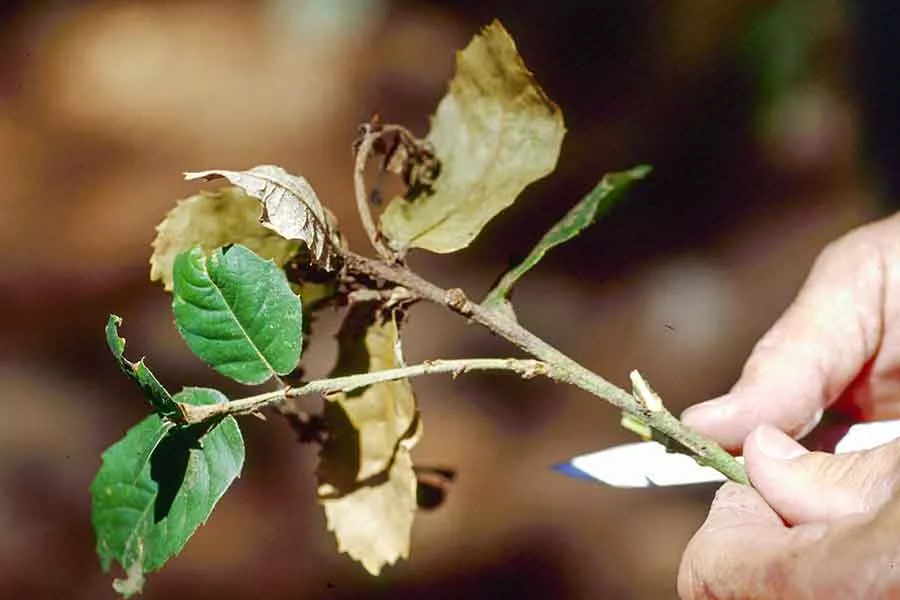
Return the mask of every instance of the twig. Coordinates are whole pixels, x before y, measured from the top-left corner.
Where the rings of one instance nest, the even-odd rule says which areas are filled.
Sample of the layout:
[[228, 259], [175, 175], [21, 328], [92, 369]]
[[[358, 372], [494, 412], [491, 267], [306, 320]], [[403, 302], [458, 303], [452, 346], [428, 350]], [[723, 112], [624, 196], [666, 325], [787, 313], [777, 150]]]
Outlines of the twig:
[[454, 376], [471, 371], [512, 371], [525, 378], [541, 376], [557, 379], [555, 371], [548, 365], [540, 361], [529, 359], [495, 358], [472, 358], [474, 359], [433, 360], [405, 367], [312, 381], [298, 387], [289, 387], [225, 403], [208, 405], [179, 404], [183, 414], [184, 424], [194, 424], [229, 415], [247, 415], [289, 399], [310, 395], [326, 395], [341, 392], [347, 392], [374, 384], [438, 373], [450, 373]]
[[400, 304], [411, 303], [419, 298], [401, 286], [396, 286], [388, 289], [360, 289], [349, 292], [347, 299], [349, 304], [359, 303], [369, 301], [380, 301], [387, 309]]
[[667, 410], [654, 410], [629, 393], [582, 366], [502, 313], [469, 300], [463, 291], [457, 288], [444, 289], [424, 279], [404, 266], [369, 259], [344, 249], [342, 253], [347, 269], [399, 285], [427, 300], [447, 307], [453, 311], [485, 327], [548, 365], [555, 380], [571, 384], [607, 401], [629, 414], [634, 416], [687, 451], [700, 463], [713, 467], [734, 481], [747, 483], [747, 477], [743, 467], [733, 457], [714, 442], [687, 428]]
[[374, 125], [368, 123], [362, 126], [362, 131], [357, 145], [354, 169], [354, 189], [357, 207], [363, 226], [373, 247], [384, 260], [394, 261], [394, 254], [384, 243], [374, 222], [367, 190], [365, 183], [365, 171], [375, 143], [384, 133]]

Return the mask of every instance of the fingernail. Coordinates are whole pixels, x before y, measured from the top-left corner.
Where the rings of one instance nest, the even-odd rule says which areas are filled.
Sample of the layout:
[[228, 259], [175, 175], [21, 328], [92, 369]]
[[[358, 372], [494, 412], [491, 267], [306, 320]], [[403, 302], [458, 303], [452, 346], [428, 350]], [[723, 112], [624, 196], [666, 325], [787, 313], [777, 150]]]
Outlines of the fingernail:
[[700, 403], [687, 408], [681, 415], [681, 420], [689, 425], [702, 421], [721, 419], [725, 418], [733, 406], [728, 401], [728, 396], [722, 396], [717, 398]]
[[769, 425], [761, 425], [750, 435], [754, 436], [760, 452], [770, 458], [781, 460], [786, 460], [793, 459], [808, 453], [808, 450], [789, 436], [776, 428]]

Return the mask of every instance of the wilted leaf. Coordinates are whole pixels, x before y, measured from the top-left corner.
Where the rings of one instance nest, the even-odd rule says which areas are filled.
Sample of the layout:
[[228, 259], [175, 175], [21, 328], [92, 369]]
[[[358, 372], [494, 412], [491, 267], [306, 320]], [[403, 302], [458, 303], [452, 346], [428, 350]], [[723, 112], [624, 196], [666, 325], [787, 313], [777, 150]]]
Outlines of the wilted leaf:
[[246, 384], [261, 384], [275, 374], [284, 375], [296, 368], [301, 353], [302, 313], [300, 301], [290, 288], [283, 271], [270, 261], [263, 260], [245, 247], [236, 245], [226, 249], [219, 249], [207, 256], [200, 247], [178, 255], [174, 267], [173, 309], [177, 328], [193, 352], [220, 373]]
[[390, 469], [378, 484], [361, 486], [350, 494], [334, 499], [319, 499], [324, 507], [329, 529], [334, 531], [338, 545], [338, 551], [345, 553], [360, 563], [371, 575], [378, 575], [384, 566], [394, 564], [399, 558], [408, 558], [412, 524], [417, 507], [416, 494], [417, 485], [409, 451], [404, 448], [398, 451]]
[[[141, 579], [140, 574], [157, 570], [170, 558], [179, 553], [198, 527], [206, 521], [215, 505], [241, 471], [244, 459], [243, 439], [236, 422], [231, 416], [216, 422], [190, 426], [175, 426], [152, 414], [129, 430], [124, 437], [104, 452], [102, 465], [91, 487], [92, 503], [92, 521], [97, 540], [96, 548], [103, 570], [108, 571], [115, 560], [127, 571], [128, 579], [118, 582], [123, 592], [133, 593]], [[174, 401], [192, 404], [210, 404], [227, 401], [223, 394], [213, 389], [187, 388], [175, 396]]]
[[[339, 549], [358, 561], [372, 574], [378, 574], [383, 566], [408, 556], [411, 530], [416, 506], [416, 479], [409, 453], [422, 431], [410, 382], [404, 380], [372, 385], [361, 390], [330, 396], [323, 412], [330, 438], [323, 447], [318, 471], [320, 501], [324, 507], [329, 528], [335, 532]], [[391, 314], [385, 314], [378, 302], [365, 302], [352, 306], [339, 333], [340, 356], [333, 376], [353, 374], [395, 368], [402, 365], [397, 324]]]
[[155, 411], [164, 417], [177, 417], [181, 412], [169, 393], [161, 384], [145, 364], [143, 358], [135, 364], [124, 357], [125, 339], [118, 336], [118, 326], [122, 323], [122, 319], [115, 315], [110, 315], [106, 328], [106, 335], [109, 348], [117, 360], [122, 371], [136, 383]]
[[211, 170], [199, 172], [188, 172], [184, 174], [187, 180], [224, 178], [243, 189], [247, 194], [259, 200], [263, 206], [262, 225], [274, 231], [286, 239], [306, 242], [315, 263], [326, 270], [332, 270], [336, 264], [336, 250], [340, 245], [335, 218], [321, 204], [314, 191], [305, 178], [289, 174], [280, 167], [268, 165], [254, 167], [247, 171]]
[[604, 214], [611, 209], [633, 183], [645, 177], [651, 170], [649, 166], [639, 166], [629, 170], [605, 175], [595, 188], [577, 204], [545, 234], [525, 259], [519, 265], [507, 272], [485, 299], [485, 306], [504, 306], [502, 300], [508, 296], [512, 288], [521, 277], [537, 264], [550, 249], [572, 239], [595, 222]]
[[166, 290], [172, 290], [172, 269], [175, 258], [178, 254], [197, 246], [207, 251], [230, 244], [239, 243], [248, 247], [261, 257], [272, 260], [279, 265], [284, 264], [297, 250], [298, 242], [286, 239], [260, 224], [261, 207], [258, 200], [248, 195], [238, 187], [226, 187], [214, 192], [205, 191], [180, 201], [157, 227], [157, 235], [152, 244], [154, 250], [150, 260], [152, 281], [161, 280]]
[[499, 22], [495, 20], [457, 56], [457, 72], [435, 114], [427, 139], [433, 146], [442, 166], [431, 193], [423, 192], [412, 198], [394, 198], [381, 216], [381, 231], [395, 250], [416, 247], [443, 253], [456, 251], [470, 244], [487, 222], [512, 203], [527, 185], [551, 172], [556, 164], [565, 130], [561, 111], [545, 94], [522, 61], [510, 36]]

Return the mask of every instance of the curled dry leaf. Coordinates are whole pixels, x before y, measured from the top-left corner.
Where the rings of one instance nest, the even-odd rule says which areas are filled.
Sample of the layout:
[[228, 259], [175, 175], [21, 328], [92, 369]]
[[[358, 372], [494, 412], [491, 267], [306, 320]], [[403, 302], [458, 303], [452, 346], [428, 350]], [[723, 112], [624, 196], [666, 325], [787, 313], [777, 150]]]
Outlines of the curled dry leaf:
[[[361, 563], [368, 572], [377, 575], [383, 567], [409, 555], [410, 535], [416, 507], [416, 477], [409, 452], [421, 436], [421, 426], [412, 389], [408, 379], [372, 385], [364, 389], [329, 396], [323, 415], [329, 436], [323, 447], [318, 472], [320, 501], [324, 507], [329, 528], [335, 533], [339, 549]], [[378, 371], [402, 366], [396, 314], [384, 310], [379, 301], [369, 301], [354, 305], [345, 319], [338, 336], [340, 355], [333, 376]]]
[[259, 202], [236, 187], [227, 187], [214, 192], [205, 191], [180, 201], [157, 227], [157, 235], [152, 244], [153, 252], [150, 261], [151, 266], [150, 277], [152, 281], [161, 280], [166, 290], [172, 291], [173, 282], [172, 273], [175, 256], [198, 245], [208, 252], [225, 245], [239, 243], [245, 245], [263, 258], [273, 260], [277, 265], [282, 265], [297, 252], [298, 243], [287, 239], [259, 225]]
[[239, 186], [249, 195], [259, 200], [263, 207], [261, 224], [286, 239], [303, 241], [308, 245], [311, 257], [319, 267], [329, 270], [336, 268], [336, 249], [340, 247], [340, 240], [334, 216], [322, 206], [313, 189], [305, 178], [293, 175], [278, 166], [264, 165], [245, 171], [211, 170], [199, 172], [187, 172], [183, 175], [188, 180], [225, 178], [233, 184]]
[[518, 54], [513, 40], [501, 24], [495, 20], [457, 56], [457, 72], [435, 114], [426, 141], [432, 145], [440, 162], [440, 173], [432, 186], [418, 190], [412, 189], [406, 197], [393, 199], [381, 215], [381, 231], [395, 250], [417, 247], [440, 253], [453, 252], [469, 245], [488, 221], [512, 204], [526, 186], [549, 173], [555, 168], [565, 130], [561, 111], [544, 93]]

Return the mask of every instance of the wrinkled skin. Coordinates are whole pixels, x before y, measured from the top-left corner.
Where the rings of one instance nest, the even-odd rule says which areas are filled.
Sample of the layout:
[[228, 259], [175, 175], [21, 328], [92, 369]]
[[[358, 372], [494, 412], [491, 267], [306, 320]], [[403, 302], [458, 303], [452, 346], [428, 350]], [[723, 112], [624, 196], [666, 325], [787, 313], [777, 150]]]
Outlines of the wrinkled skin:
[[900, 441], [868, 451], [837, 456], [807, 451], [795, 441], [816, 426], [825, 408], [862, 420], [900, 417], [900, 219], [899, 215], [860, 228], [829, 245], [820, 255], [795, 302], [755, 347], [736, 386], [726, 396], [689, 408], [682, 417], [686, 424], [712, 437], [731, 450], [743, 450], [752, 487], [728, 483], [717, 492], [707, 519], [685, 550], [679, 574], [677, 591], [686, 600], [737, 598], [814, 599], [900, 598], [900, 493], [896, 492], [900, 469]]

